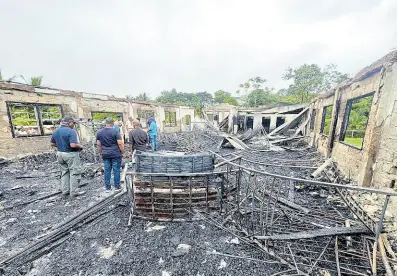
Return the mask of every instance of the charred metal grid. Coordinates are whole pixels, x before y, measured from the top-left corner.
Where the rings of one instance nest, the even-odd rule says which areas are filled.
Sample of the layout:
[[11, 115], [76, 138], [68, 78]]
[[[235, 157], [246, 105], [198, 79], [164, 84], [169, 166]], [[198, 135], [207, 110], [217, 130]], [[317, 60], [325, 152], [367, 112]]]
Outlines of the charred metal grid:
[[[227, 223], [231, 229], [238, 229], [238, 233], [242, 238], [258, 245], [260, 249], [267, 252], [271, 259], [275, 258], [287, 266], [282, 275], [367, 275], [372, 274], [372, 269], [378, 275], [383, 275], [384, 269], [381, 257], [377, 254], [377, 266], [372, 268], [371, 253], [381, 232], [384, 214], [390, 195], [387, 194], [383, 210], [377, 223], [369, 218], [358, 209], [349, 196], [349, 189], [339, 188], [338, 193], [334, 187], [329, 186], [329, 193], [337, 196], [341, 194], [345, 195], [339, 204], [322, 198], [317, 199], [301, 193], [299, 198], [295, 189], [300, 183], [285, 177], [272, 176], [264, 172], [264, 166], [246, 158], [238, 159], [234, 158], [234, 162], [227, 162], [225, 158], [221, 158], [220, 162], [225, 164], [219, 168], [227, 171], [226, 178], [236, 177], [236, 193], [222, 202], [224, 218], [223, 226]], [[348, 231], [345, 227], [346, 218], [355, 223]], [[341, 183], [340, 178], [334, 177], [334, 183]], [[351, 233], [337, 233], [342, 229]], [[393, 264], [394, 260], [389, 257], [388, 261]], [[351, 204], [343, 204], [349, 200]]]
[[214, 159], [213, 155], [207, 154], [199, 154], [176, 156], [172, 155], [150, 154], [146, 154], [137, 155], [136, 172], [127, 172], [126, 179], [132, 204], [131, 209], [133, 216], [143, 218], [162, 221], [181, 221], [198, 219], [193, 215], [198, 212], [203, 212], [208, 213], [212, 211], [222, 211], [222, 202], [228, 200], [227, 197], [234, 191], [234, 182], [226, 177], [224, 172], [213, 172], [214, 166]]
[[223, 173], [219, 173], [207, 172], [209, 173], [177, 174], [164, 174], [154, 173], [136, 174], [132, 173], [127, 175], [132, 181], [128, 181], [132, 188], [132, 214], [137, 217], [163, 221], [178, 221], [191, 220], [195, 219], [192, 213], [201, 212], [209, 213], [211, 211], [220, 210], [221, 206], [221, 197], [226, 194], [225, 190], [226, 180], [223, 176]]
[[136, 160], [135, 171], [143, 173], [187, 173], [208, 172], [213, 170], [214, 166], [214, 157], [209, 154], [197, 154], [176, 156], [174, 155], [166, 155], [151, 153], [143, 153], [136, 156]]

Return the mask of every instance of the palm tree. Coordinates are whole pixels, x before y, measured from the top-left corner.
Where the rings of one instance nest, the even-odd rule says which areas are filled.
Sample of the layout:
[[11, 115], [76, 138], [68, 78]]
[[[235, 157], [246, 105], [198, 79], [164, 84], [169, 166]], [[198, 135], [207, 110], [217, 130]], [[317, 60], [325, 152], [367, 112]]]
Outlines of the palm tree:
[[40, 86], [42, 82], [42, 78], [44, 77], [41, 76], [39, 77], [31, 77], [31, 81], [30, 85], [35, 86]]
[[144, 93], [140, 93], [137, 97], [133, 98], [136, 100], [143, 101], [150, 101], [150, 99], [148, 95], [146, 94], [148, 93], [142, 92]]

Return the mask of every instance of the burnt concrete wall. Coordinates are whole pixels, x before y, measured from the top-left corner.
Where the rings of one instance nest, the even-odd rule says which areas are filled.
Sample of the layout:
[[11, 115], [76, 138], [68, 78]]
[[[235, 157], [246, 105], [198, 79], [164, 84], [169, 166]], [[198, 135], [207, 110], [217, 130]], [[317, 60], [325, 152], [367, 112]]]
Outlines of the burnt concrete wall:
[[[92, 118], [92, 112], [113, 112], [122, 113], [123, 121], [126, 125], [122, 128], [127, 137], [127, 125], [128, 117], [138, 118], [138, 110], [153, 110], [158, 126], [160, 132], [176, 132], [185, 131], [185, 115], [191, 115], [191, 122], [194, 118], [194, 108], [171, 106], [164, 106], [156, 104], [135, 102], [129, 102], [126, 100], [107, 96], [69, 91], [50, 89], [42, 89], [24, 85], [13, 85], [5, 83], [0, 83], [0, 156], [8, 158], [14, 157], [18, 155], [23, 155], [51, 150], [50, 143], [50, 135], [42, 136], [13, 138], [11, 130], [11, 126], [6, 102], [35, 103], [61, 105], [64, 116], [67, 115], [77, 118]], [[95, 140], [95, 134], [90, 126], [79, 124], [78, 131], [82, 142]], [[177, 125], [172, 127], [165, 126], [163, 122], [166, 110], [176, 112]]]
[[397, 158], [397, 64], [387, 70], [386, 70], [381, 89], [380, 89], [383, 96], [378, 99], [380, 108], [377, 111], [374, 129], [379, 135], [378, 142], [378, 146], [373, 157], [373, 162], [372, 166], [373, 174], [371, 182], [374, 187], [385, 187], [396, 188]]
[[[314, 130], [310, 131], [310, 144], [316, 147], [318, 151], [326, 157], [331, 156], [335, 162], [337, 162], [340, 170], [363, 186], [368, 186], [389, 188], [395, 186], [396, 174], [396, 145], [397, 141], [396, 108], [397, 89], [396, 84], [397, 75], [396, 64], [382, 69], [381, 72], [376, 72], [359, 81], [354, 82], [339, 89], [323, 98], [316, 99], [311, 105], [311, 112], [316, 111], [315, 125]], [[362, 149], [356, 148], [345, 143], [340, 138], [347, 104], [350, 99], [369, 94], [374, 93], [363, 143]], [[334, 137], [321, 134], [323, 108], [329, 105], [333, 105], [333, 109], [332, 118], [334, 119], [337, 111], [337, 121]], [[340, 97], [340, 106], [338, 111], [336, 110], [336, 101]], [[333, 139], [333, 148], [330, 147], [330, 139]], [[333, 119], [332, 120], [331, 129], [333, 125]]]
[[25, 137], [13, 138], [10, 125], [6, 102], [8, 101], [13, 102], [36, 103], [45, 103], [58, 105], [62, 105], [64, 115], [68, 115], [78, 117], [78, 110], [75, 98], [71, 96], [66, 96], [54, 94], [37, 93], [33, 91], [28, 92], [15, 90], [0, 90], [0, 141], [1, 139], [0, 148], [0, 156], [9, 157], [26, 154], [27, 153], [41, 152], [51, 150], [50, 143], [50, 137], [48, 136]]

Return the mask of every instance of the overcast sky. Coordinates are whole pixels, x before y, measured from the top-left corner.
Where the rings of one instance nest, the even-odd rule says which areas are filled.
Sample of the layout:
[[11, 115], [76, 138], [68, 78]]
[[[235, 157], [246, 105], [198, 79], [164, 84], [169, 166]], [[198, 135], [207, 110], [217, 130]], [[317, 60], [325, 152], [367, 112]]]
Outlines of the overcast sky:
[[159, 95], [161, 91], [175, 88], [179, 91], [190, 92], [208, 91], [212, 93], [219, 89], [235, 92], [241, 83], [252, 77], [259, 76], [267, 79], [269, 87], [282, 88], [287, 85], [280, 77], [288, 66], [296, 67], [304, 63], [316, 63], [322, 66], [334, 62], [342, 72], [353, 74], [395, 48], [397, 43], [397, 0], [280, 0], [276, 1], [224, 0], [76, 0], [0, 0], [0, 67], [5, 77], [21, 74], [27, 79], [33, 76], [44, 76], [42, 84], [56, 88], [120, 96], [137, 95], [141, 92], [147, 92], [153, 97]]

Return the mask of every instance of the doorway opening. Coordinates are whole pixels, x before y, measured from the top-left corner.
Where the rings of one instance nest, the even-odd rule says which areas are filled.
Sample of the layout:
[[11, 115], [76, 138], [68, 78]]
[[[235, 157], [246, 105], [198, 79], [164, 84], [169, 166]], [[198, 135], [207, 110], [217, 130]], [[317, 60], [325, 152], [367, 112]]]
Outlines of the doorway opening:
[[254, 118], [253, 116], [250, 116], [246, 117], [246, 129], [253, 129]]
[[266, 132], [269, 133], [270, 127], [270, 121], [271, 121], [269, 117], [262, 117], [262, 125]]

